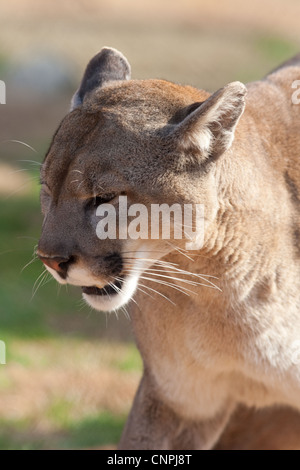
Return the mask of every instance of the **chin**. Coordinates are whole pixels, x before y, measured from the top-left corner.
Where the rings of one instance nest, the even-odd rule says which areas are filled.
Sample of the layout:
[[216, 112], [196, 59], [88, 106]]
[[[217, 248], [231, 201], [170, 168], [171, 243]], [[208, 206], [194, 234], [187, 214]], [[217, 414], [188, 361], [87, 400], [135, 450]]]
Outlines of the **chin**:
[[82, 287], [83, 297], [87, 304], [93, 308], [100, 311], [110, 312], [115, 311], [128, 303], [134, 295], [138, 285], [138, 275], [131, 275], [124, 278], [120, 281], [115, 282], [113, 285], [107, 285], [100, 289], [96, 287]]

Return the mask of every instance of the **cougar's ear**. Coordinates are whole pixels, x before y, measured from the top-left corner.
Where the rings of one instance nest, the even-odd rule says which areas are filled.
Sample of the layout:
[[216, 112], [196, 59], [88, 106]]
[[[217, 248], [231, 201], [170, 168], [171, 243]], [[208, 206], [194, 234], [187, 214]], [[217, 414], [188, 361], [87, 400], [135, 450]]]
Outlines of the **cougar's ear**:
[[98, 54], [94, 56], [88, 64], [78, 90], [77, 90], [72, 99], [71, 106], [71, 111], [83, 103], [85, 95], [90, 92], [101, 87], [106, 83], [111, 81], [126, 80], [130, 80], [131, 69], [127, 59], [116, 49], [104, 47]]
[[198, 150], [205, 159], [216, 159], [224, 152], [229, 149], [234, 139], [234, 134], [236, 126], [245, 108], [245, 96], [247, 91], [246, 86], [239, 82], [234, 82], [229, 84], [212, 95], [205, 101], [201, 103], [195, 103], [188, 108], [186, 117], [179, 123], [176, 124], [171, 131], [172, 137], [176, 139], [180, 147], [185, 150], [192, 149]]

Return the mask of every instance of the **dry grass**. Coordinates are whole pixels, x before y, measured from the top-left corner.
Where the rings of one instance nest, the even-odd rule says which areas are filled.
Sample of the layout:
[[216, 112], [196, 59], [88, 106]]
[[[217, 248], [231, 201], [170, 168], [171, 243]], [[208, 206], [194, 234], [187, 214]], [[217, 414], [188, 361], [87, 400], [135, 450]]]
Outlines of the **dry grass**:
[[[112, 445], [120, 434], [124, 419], [129, 411], [140, 376], [139, 361], [134, 360], [133, 365], [128, 352], [128, 347], [117, 344], [70, 339], [65, 341], [60, 340], [37, 340], [27, 341], [15, 340], [8, 343], [11, 354], [6, 366], [1, 366], [0, 385], [1, 394], [0, 407], [0, 419], [2, 430], [0, 434], [0, 446], [5, 436], [7, 443], [1, 447], [18, 448], [58, 448], [79, 447], [102, 443]], [[80, 435], [74, 441], [74, 437], [65, 440], [72, 431]], [[92, 424], [92, 432], [87, 424], [90, 420]], [[113, 438], [108, 438], [113, 427]], [[122, 357], [125, 361], [122, 365]]]
[[27, 342], [18, 340], [10, 343], [9, 347], [13, 353], [13, 358], [9, 360], [7, 366], [2, 366], [0, 381], [1, 392], [0, 409], [0, 419], [15, 421], [29, 420], [34, 425], [36, 430], [41, 432], [58, 431], [61, 424], [56, 418], [55, 412], [51, 413], [59, 403], [64, 403], [65, 418], [72, 422], [103, 411], [115, 414], [125, 415], [128, 411], [134, 395], [140, 374], [138, 370], [129, 370], [122, 371], [121, 359], [128, 355], [128, 348], [119, 344], [94, 343], [81, 340], [48, 340]]
[[14, 194], [17, 189], [20, 196], [26, 194], [31, 191], [30, 176], [25, 172], [21, 172], [20, 169], [7, 164], [0, 163], [0, 195], [8, 196]]
[[275, 30], [286, 35], [293, 35], [299, 38], [299, 27], [300, 5], [298, 0], [253, 0], [249, 2], [243, 2], [239, 0], [178, 0], [153, 0], [149, 2], [134, 0], [79, 0], [75, 2], [70, 0], [58, 0], [51, 2], [41, 2], [37, 0], [11, 0], [1, 6], [3, 21], [25, 21], [29, 19], [37, 23], [46, 20], [62, 19], [67, 24], [71, 21], [85, 21], [94, 18], [108, 20], [112, 18], [122, 21], [140, 21], [147, 22], [152, 21], [159, 22], [163, 21], [180, 23], [184, 21], [203, 26], [208, 24], [212, 26], [246, 28], [244, 27], [260, 28], [264, 30]]

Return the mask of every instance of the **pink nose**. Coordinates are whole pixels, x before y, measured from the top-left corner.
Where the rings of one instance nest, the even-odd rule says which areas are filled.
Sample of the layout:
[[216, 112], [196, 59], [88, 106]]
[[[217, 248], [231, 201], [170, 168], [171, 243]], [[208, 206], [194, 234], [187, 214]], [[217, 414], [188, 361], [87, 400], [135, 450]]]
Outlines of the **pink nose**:
[[60, 274], [66, 274], [67, 268], [67, 264], [69, 260], [69, 259], [58, 257], [46, 257], [39, 255], [40, 260], [47, 266]]

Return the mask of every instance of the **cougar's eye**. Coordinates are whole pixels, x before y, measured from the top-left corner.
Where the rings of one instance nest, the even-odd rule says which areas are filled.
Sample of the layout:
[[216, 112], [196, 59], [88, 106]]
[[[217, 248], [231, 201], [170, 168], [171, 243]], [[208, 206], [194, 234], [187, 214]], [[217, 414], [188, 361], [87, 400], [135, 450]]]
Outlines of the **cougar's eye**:
[[112, 193], [110, 194], [104, 194], [106, 195], [97, 196], [91, 199], [88, 204], [92, 207], [98, 207], [99, 205], [111, 202], [116, 196], [117, 195]]

